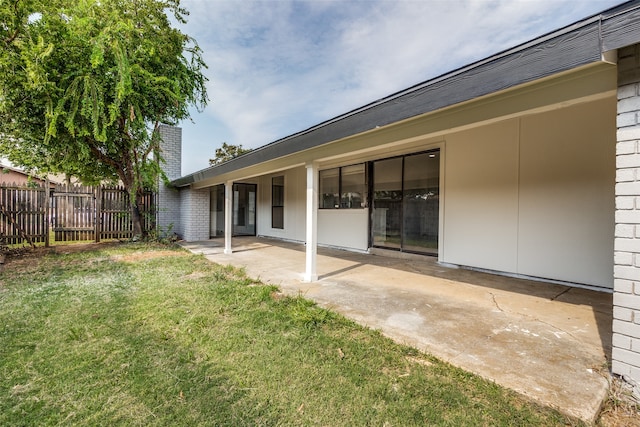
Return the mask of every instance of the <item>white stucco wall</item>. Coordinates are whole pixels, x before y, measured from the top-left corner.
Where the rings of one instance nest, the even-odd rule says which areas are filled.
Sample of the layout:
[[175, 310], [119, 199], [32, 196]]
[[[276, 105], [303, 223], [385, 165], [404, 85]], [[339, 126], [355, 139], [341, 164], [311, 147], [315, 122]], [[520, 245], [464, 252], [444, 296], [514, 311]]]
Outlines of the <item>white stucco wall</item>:
[[615, 99], [611, 98], [505, 121], [475, 129], [446, 136], [444, 204], [444, 236], [441, 258], [444, 262], [604, 287], [612, 287], [614, 218], [615, 146]]
[[615, 193], [615, 144], [616, 126], [615, 122], [616, 100], [612, 99], [527, 117], [521, 120], [519, 192], [518, 273], [600, 286], [613, 287], [613, 262]]
[[518, 120], [514, 119], [447, 136], [445, 146], [444, 185], [442, 189], [444, 202], [444, 225], [440, 261], [501, 271], [515, 272], [517, 265], [518, 193]]
[[[259, 236], [274, 237], [289, 240], [304, 241], [305, 235], [305, 200], [306, 178], [304, 167], [299, 167], [263, 176], [257, 180], [258, 186], [258, 196], [257, 233]], [[272, 178], [275, 176], [284, 176], [285, 197], [284, 204], [284, 229], [278, 229], [272, 228], [272, 223], [271, 212], [272, 208], [271, 201], [271, 192]]]
[[320, 209], [318, 212], [318, 244], [325, 245], [365, 251], [368, 247], [368, 209]]

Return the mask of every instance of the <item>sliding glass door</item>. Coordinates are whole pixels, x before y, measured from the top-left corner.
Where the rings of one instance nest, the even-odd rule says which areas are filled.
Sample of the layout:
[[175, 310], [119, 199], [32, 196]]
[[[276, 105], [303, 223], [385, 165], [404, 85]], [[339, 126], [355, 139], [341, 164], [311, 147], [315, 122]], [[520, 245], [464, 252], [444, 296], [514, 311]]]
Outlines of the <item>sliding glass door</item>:
[[437, 254], [438, 246], [439, 216], [439, 155], [436, 151], [404, 157], [404, 164], [403, 215], [402, 250]]
[[429, 152], [381, 160], [373, 162], [372, 203], [372, 217], [371, 230], [373, 246], [420, 253], [437, 254], [438, 248], [439, 214], [439, 169], [440, 159], [439, 150], [434, 150]]
[[373, 196], [372, 235], [373, 245], [377, 246], [401, 249], [402, 187], [402, 158], [395, 158], [377, 161], [373, 165]]

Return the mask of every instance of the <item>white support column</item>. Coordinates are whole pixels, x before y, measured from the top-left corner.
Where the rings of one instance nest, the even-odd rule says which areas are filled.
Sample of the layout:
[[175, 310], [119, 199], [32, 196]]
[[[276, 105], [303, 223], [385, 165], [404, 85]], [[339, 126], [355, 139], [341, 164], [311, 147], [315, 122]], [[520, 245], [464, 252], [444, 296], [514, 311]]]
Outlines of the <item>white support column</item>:
[[232, 254], [232, 234], [233, 230], [232, 226], [233, 222], [233, 181], [229, 181], [225, 183], [225, 195], [224, 210], [225, 214], [224, 216], [225, 220], [224, 231], [225, 246], [224, 253], [227, 254]]
[[317, 281], [318, 277], [317, 272], [317, 221], [318, 199], [318, 168], [317, 163], [313, 162], [306, 165], [306, 179], [307, 183], [306, 200], [306, 267], [304, 277], [304, 282], [310, 282]]

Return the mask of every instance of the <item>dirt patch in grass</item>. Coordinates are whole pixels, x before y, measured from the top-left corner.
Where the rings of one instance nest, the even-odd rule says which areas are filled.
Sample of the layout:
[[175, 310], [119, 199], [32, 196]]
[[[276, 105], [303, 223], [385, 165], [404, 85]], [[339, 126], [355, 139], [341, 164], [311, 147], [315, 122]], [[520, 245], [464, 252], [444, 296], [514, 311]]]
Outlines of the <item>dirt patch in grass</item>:
[[188, 279], [195, 280], [200, 279], [207, 276], [204, 272], [196, 271], [193, 272], [184, 276], [186, 278], [184, 279]]
[[24, 247], [26, 248], [20, 248], [20, 250], [12, 250], [7, 253], [6, 261], [5, 264], [9, 264], [18, 261], [22, 260], [27, 259], [39, 258], [49, 253], [55, 249], [51, 248], [37, 247], [34, 249]]
[[[49, 247], [39, 246], [35, 248], [26, 247], [13, 250], [9, 252], [4, 264], [0, 264], [0, 273], [24, 272], [35, 271], [39, 269], [38, 262], [49, 254], [55, 254], [64, 256], [85, 253], [116, 250], [120, 247], [125, 248], [132, 243], [119, 241], [105, 241], [107, 242], [73, 243], [54, 245]], [[166, 249], [165, 245], [160, 245], [140, 243], [135, 251], [126, 251], [122, 253], [113, 253], [107, 256], [110, 260], [124, 262], [128, 264], [151, 259], [167, 257], [181, 257], [189, 254], [184, 251], [177, 251], [173, 249]], [[6, 287], [2, 275], [0, 275], [0, 290]], [[90, 258], [86, 261], [87, 265], [96, 261]], [[58, 262], [59, 266], [63, 264], [62, 260]]]
[[[104, 242], [78, 243], [73, 243], [57, 245], [54, 245], [49, 248], [48, 249], [56, 253], [65, 254], [69, 254], [88, 251], [97, 250], [107, 249], [112, 247], [116, 247], [124, 243], [117, 241], [112, 241], [108, 242]], [[41, 248], [46, 251], [46, 248]]]
[[170, 250], [159, 250], [157, 251], [151, 251], [135, 252], [130, 254], [122, 255], [118, 254], [111, 257], [113, 260], [133, 263], [134, 262], [142, 261], [156, 258], [169, 257], [179, 257], [189, 255], [185, 252], [178, 252]]
[[407, 356], [406, 359], [410, 362], [424, 366], [432, 366], [433, 364], [432, 362], [425, 359], [411, 356]]
[[29, 263], [35, 258], [40, 258], [50, 253], [65, 254], [69, 254], [106, 249], [123, 244], [120, 242], [115, 242], [110, 242], [75, 243], [60, 245], [53, 245], [49, 247], [39, 246], [35, 248], [25, 247], [12, 249], [7, 254], [6, 264], [13, 264], [12, 267], [18, 267], [22, 264]]
[[[0, 273], [15, 271], [25, 271], [32, 270], [34, 265], [34, 260], [42, 257], [52, 252], [52, 248], [37, 247], [36, 249], [26, 248], [18, 252], [13, 251], [8, 253], [4, 264], [0, 264]], [[0, 290], [6, 285], [0, 276]]]

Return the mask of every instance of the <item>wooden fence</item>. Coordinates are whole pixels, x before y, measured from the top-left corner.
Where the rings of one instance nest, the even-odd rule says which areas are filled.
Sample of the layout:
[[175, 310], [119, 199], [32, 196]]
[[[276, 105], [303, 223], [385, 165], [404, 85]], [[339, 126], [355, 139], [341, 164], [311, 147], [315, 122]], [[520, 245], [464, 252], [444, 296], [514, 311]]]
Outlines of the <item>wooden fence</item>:
[[27, 187], [16, 184], [6, 185], [0, 186], [0, 238], [8, 245], [26, 242], [33, 246], [36, 243], [43, 242], [48, 245], [48, 204], [49, 200], [46, 187]]
[[[122, 187], [97, 187], [60, 185], [53, 188], [46, 186], [26, 187], [7, 184], [0, 186], [0, 233], [6, 244], [28, 243], [32, 245], [39, 242], [49, 243], [49, 234], [52, 229], [55, 241], [98, 241], [105, 239], [131, 238], [133, 234], [128, 192]], [[142, 211], [144, 225], [147, 230], [152, 230], [155, 226], [155, 210], [153, 193], [149, 192], [144, 197]]]

